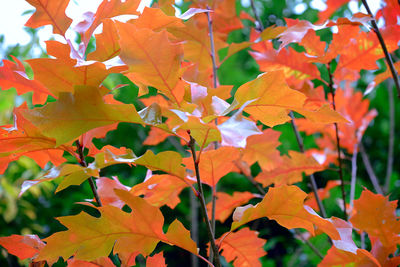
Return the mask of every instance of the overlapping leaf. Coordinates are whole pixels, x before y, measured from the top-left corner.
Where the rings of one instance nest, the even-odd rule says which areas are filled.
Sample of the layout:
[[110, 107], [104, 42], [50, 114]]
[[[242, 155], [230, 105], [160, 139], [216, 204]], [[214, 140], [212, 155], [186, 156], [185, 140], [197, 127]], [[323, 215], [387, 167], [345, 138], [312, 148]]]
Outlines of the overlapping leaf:
[[[199, 169], [202, 182], [207, 184], [211, 186], [215, 186], [221, 178], [233, 170], [235, 166], [234, 161], [239, 158], [239, 152], [236, 148], [232, 147], [220, 147], [219, 149], [202, 152], [199, 158]], [[193, 161], [191, 157], [184, 159], [184, 163], [186, 167], [190, 169], [194, 172], [194, 166]]]
[[302, 175], [303, 171], [307, 176], [311, 174], [318, 171], [322, 171], [324, 168], [312, 157], [307, 156], [303, 153], [293, 151], [289, 151], [289, 156], [283, 156], [281, 165], [274, 169], [270, 171], [264, 171], [259, 174], [255, 179], [256, 181], [261, 183], [265, 187], [272, 184], [278, 185], [283, 184], [292, 184], [300, 181], [303, 179]]
[[164, 219], [162, 214], [159, 209], [148, 204], [145, 200], [134, 196], [128, 192], [123, 190], [116, 190], [116, 194], [132, 209], [132, 213], [127, 213], [113, 206], [106, 206], [98, 208], [102, 216], [98, 218], [83, 213], [73, 216], [62, 217], [58, 220], [69, 229], [68, 230], [56, 233], [46, 239], [47, 244], [41, 251], [37, 260], [45, 260], [51, 263], [55, 262], [60, 256], [66, 259], [73, 255], [75, 259], [82, 260], [91, 261], [104, 256], [108, 256], [112, 249], [116, 253], [127, 253], [138, 252], [144, 255], [149, 255], [160, 241], [169, 244], [178, 246], [195, 254], [197, 254], [196, 244], [190, 239], [189, 231], [185, 229], [179, 221], [175, 220], [169, 227], [167, 233], [163, 232]]
[[[232, 213], [235, 208], [246, 203], [251, 199], [255, 197], [255, 195], [249, 192], [234, 192], [232, 196], [226, 193], [222, 192], [217, 192], [217, 197], [215, 213], [215, 218], [223, 223]], [[212, 213], [211, 214], [212, 203], [211, 202], [207, 204], [208, 214], [210, 217]]]
[[336, 240], [340, 238], [338, 233], [333, 224], [329, 221], [320, 217], [310, 208], [303, 205], [305, 199], [307, 194], [299, 189], [297, 186], [288, 186], [284, 185], [279, 187], [270, 188], [262, 201], [255, 206], [249, 205], [242, 207], [236, 209], [233, 216], [234, 220], [230, 230], [234, 230], [250, 221], [264, 217], [275, 220], [280, 224], [288, 229], [297, 228], [304, 228], [314, 235], [314, 225], [327, 234], [333, 239]]
[[244, 110], [250, 114], [254, 120], [259, 120], [266, 125], [271, 127], [280, 124], [284, 123], [290, 120], [288, 113], [290, 109], [300, 113], [314, 121], [319, 121], [324, 123], [341, 122], [346, 122], [346, 120], [340, 115], [326, 106], [324, 106], [318, 110], [308, 110], [303, 108], [306, 99], [305, 95], [288, 87], [285, 81], [285, 77], [283, 71], [272, 71], [261, 75], [254, 80], [247, 83], [238, 88], [235, 94], [235, 99], [240, 106], [252, 99], [253, 101], [246, 106]]
[[28, 235], [24, 236], [18, 235], [12, 235], [5, 237], [0, 237], [0, 245], [4, 247], [9, 253], [14, 255], [23, 260], [23, 259], [32, 258], [38, 254], [39, 252], [45, 245], [40, 239], [37, 235]]
[[33, 95], [32, 100], [33, 104], [44, 104], [48, 96], [48, 95], [52, 95], [46, 87], [42, 85], [38, 80], [32, 80], [28, 79], [25, 73], [25, 69], [21, 61], [14, 57], [13, 58], [15, 63], [8, 60], [3, 60], [3, 66], [0, 67], [0, 86], [2, 90], [6, 90], [14, 87], [19, 95], [24, 94], [28, 92], [33, 91]]
[[[26, 109], [20, 111], [23, 116], [30, 121], [43, 133], [47, 136], [56, 139], [56, 145], [60, 145], [71, 141], [82, 134], [94, 128], [112, 124], [118, 122], [144, 123], [132, 105], [122, 104], [105, 104], [100, 93], [98, 88], [87, 86], [75, 87], [75, 93], [61, 93], [58, 101], [50, 103], [43, 107], [30, 110]], [[46, 117], [46, 120], [41, 119]]]
[[182, 52], [181, 45], [170, 42], [165, 31], [155, 32], [146, 28], [139, 28], [132, 24], [123, 23], [117, 22], [116, 25], [119, 33], [121, 50], [120, 57], [129, 67], [129, 77], [133, 80], [157, 88], [178, 105], [184, 96], [180, 96], [174, 91], [179, 79], [179, 71]]

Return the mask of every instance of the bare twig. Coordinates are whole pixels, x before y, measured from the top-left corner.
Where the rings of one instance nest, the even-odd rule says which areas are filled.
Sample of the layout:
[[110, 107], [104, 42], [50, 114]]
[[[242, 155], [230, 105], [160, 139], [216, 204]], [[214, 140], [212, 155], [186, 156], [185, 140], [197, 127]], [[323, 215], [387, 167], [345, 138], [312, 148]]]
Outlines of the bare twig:
[[254, 0], [250, 0], [251, 7], [258, 25], [257, 25], [260, 31], [263, 31], [264, 30], [264, 26], [258, 14], [257, 10], [255, 6]]
[[[87, 167], [87, 163], [86, 163], [83, 152], [83, 148], [78, 139], [77, 141], [76, 139], [75, 143], [77, 147], [80, 160], [80, 165], [84, 167]], [[92, 177], [89, 177], [88, 181], [90, 185], [92, 191], [98, 205], [99, 206], [101, 207], [102, 205], [101, 201], [96, 189], [94, 181]]]
[[[310, 177], [311, 187], [322, 216], [325, 218], [327, 217], [327, 214], [324, 206], [318, 194], [318, 188], [313, 174], [312, 174], [308, 177]], [[297, 128], [297, 126], [295, 122], [295, 118], [293, 113], [292, 110], [289, 114], [292, 120], [291, 119], [291, 124], [296, 137], [297, 142], [300, 150], [303, 154], [305, 152], [304, 147], [303, 140]]]
[[358, 143], [355, 143], [353, 149], [352, 162], [351, 181], [350, 200], [350, 214], [353, 207], [353, 203], [355, 196], [356, 179], [357, 171], [357, 163], [358, 147]]
[[[341, 189], [342, 193], [343, 205], [344, 219], [347, 221], [346, 197], [346, 196], [344, 184], [343, 171], [341, 154], [340, 149], [340, 144], [339, 131], [337, 123], [334, 123], [335, 131], [336, 135], [337, 147], [338, 158], [339, 166], [339, 175], [341, 182]], [[335, 95], [334, 86], [333, 82], [332, 73], [330, 67], [330, 63], [327, 63], [327, 68], [329, 76], [329, 87], [332, 97], [332, 102], [333, 108], [336, 112]]]
[[[190, 193], [190, 199], [191, 219], [191, 223], [190, 230], [191, 236], [193, 240], [197, 245], [198, 243], [198, 203], [195, 195], [192, 190]], [[191, 255], [191, 259], [192, 267], [198, 267], [199, 265], [198, 257], [196, 255], [192, 254]]]
[[319, 258], [323, 259], [324, 257], [320, 251], [308, 240], [304, 238], [301, 234], [301, 232], [297, 229], [295, 229], [295, 233], [297, 237], [303, 241], [303, 242], [309, 246], [312, 251], [313, 249], [313, 251]]
[[393, 168], [394, 153], [395, 131], [395, 112], [393, 95], [393, 91], [391, 82], [387, 82], [388, 86], [389, 116], [389, 122], [390, 126], [389, 131], [388, 157], [387, 165], [386, 170], [386, 174], [384, 187], [383, 189], [385, 194], [387, 194], [389, 190], [390, 182], [391, 177]]
[[207, 233], [210, 241], [211, 247], [215, 256], [214, 259], [215, 264], [217, 267], [221, 267], [221, 263], [220, 262], [218, 249], [215, 243], [214, 235], [210, 221], [207, 212], [206, 205], [204, 197], [204, 192], [202, 186], [200, 175], [199, 166], [199, 164], [196, 158], [195, 143], [195, 141], [191, 135], [190, 136], [190, 140], [188, 144], [189, 147], [192, 153], [192, 156], [195, 169], [195, 173], [199, 192], [198, 198], [199, 198], [201, 206], [201, 210], [204, 220], [206, 224]]
[[[217, 69], [218, 69], [216, 62], [216, 57], [214, 41], [212, 24], [213, 22], [211, 18], [210, 12], [206, 12], [207, 17], [209, 34], [210, 39], [211, 55], [213, 71], [213, 86], [215, 89], [218, 85]], [[217, 198], [216, 194], [217, 190], [217, 185], [213, 185], [215, 186], [212, 186], [212, 199], [211, 218], [211, 222], [213, 237], [214, 239], [216, 221], [215, 217], [216, 203]], [[212, 263], [214, 257], [213, 252], [214, 251], [210, 250], [209, 259]], [[218, 142], [215, 142], [215, 148], [218, 148]], [[218, 124], [217, 118], [216, 120], [216, 124]], [[210, 10], [209, 6], [206, 8]]]
[[373, 29], [377, 36], [383, 51], [385, 55], [385, 58], [391, 72], [394, 82], [395, 83], [398, 95], [397, 95], [399, 99], [400, 97], [400, 83], [397, 72], [393, 64], [393, 61], [391, 56], [388, 50], [387, 49], [386, 45], [380, 31], [378, 27], [375, 19], [366, 0], [362, 0], [362, 2], [368, 13], [372, 18], [371, 22]]
[[359, 144], [360, 154], [361, 154], [364, 165], [374, 188], [377, 193], [383, 195], [383, 192], [380, 186], [377, 178], [375, 174], [367, 154], [362, 143]]

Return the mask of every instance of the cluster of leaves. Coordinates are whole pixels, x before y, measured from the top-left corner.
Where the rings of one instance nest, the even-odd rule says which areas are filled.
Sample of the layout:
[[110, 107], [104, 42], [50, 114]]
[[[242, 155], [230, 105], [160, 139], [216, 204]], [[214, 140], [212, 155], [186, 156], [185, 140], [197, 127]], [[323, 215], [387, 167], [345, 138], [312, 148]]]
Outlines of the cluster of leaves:
[[[34, 266], [53, 265], [61, 257], [71, 266], [133, 266], [139, 254], [146, 258], [147, 266], [164, 266], [164, 254], [157, 249], [160, 242], [188, 251], [210, 265], [221, 266], [220, 257], [236, 266], [261, 266], [260, 258], [266, 255], [264, 248], [266, 241], [248, 227], [249, 222], [265, 217], [288, 229], [304, 228], [307, 232], [292, 231], [296, 236], [312, 246], [308, 239], [316, 235], [326, 235], [332, 244], [319, 266], [331, 266], [353, 264], [361, 266], [397, 266], [400, 262], [396, 251], [399, 244], [400, 221], [396, 215], [397, 201], [392, 201], [376, 188], [377, 195], [365, 189], [358, 200], [354, 200], [355, 183], [350, 189], [350, 199], [346, 201], [342, 163], [344, 154], [356, 156], [364, 132], [377, 114], [360, 92], [354, 90], [351, 84], [359, 79], [361, 70], [378, 70], [377, 60], [385, 57], [382, 45], [375, 32], [369, 30], [369, 22], [376, 23], [370, 15], [358, 13], [351, 18], [328, 19], [337, 8], [349, 1], [328, 1], [328, 9], [320, 14], [320, 23], [314, 24], [304, 20], [286, 19], [286, 26], [272, 26], [265, 29], [261, 21], [244, 12], [237, 14], [234, 0], [191, 1], [185, 13], [177, 17], [171, 1], [162, 1], [138, 13], [139, 0], [104, 0], [95, 13], [87, 12], [85, 18], [71, 29], [72, 20], [64, 14], [69, 2], [60, 0], [46, 1], [27, 1], [37, 9], [25, 25], [34, 28], [49, 24], [53, 26], [53, 33], [63, 37], [66, 42], [46, 41], [47, 58], [4, 60], [0, 70], [0, 86], [3, 91], [14, 87], [19, 95], [32, 91], [32, 102], [13, 108], [14, 124], [0, 127], [0, 173], [5, 172], [10, 163], [22, 157], [32, 158], [45, 172], [41, 177], [23, 182], [20, 194], [53, 180], [59, 181], [56, 193], [89, 180], [95, 199], [83, 203], [97, 212], [94, 216], [87, 213], [57, 218], [67, 228], [42, 240], [36, 235], [13, 235], [0, 238], [0, 244], [10, 253], [22, 259], [29, 259]], [[166, 205], [173, 211], [181, 200], [181, 191], [188, 187], [198, 199], [210, 241], [208, 251], [197, 249], [205, 245], [192, 240], [190, 231], [177, 219], [170, 221], [159, 209]], [[218, 70], [231, 56], [248, 47], [263, 74], [235, 88], [218, 83]], [[124, 146], [116, 147], [104, 142], [100, 147], [97, 141], [116, 129], [121, 122], [151, 129], [143, 143], [154, 148], [139, 156]], [[397, 50], [400, 39], [400, 7], [396, 1], [387, 1], [386, 5], [377, 15], [386, 18], [381, 33], [389, 53]], [[143, 182], [126, 186], [115, 177], [103, 177], [104, 170], [116, 164], [126, 164], [133, 168], [146, 167], [147, 175]], [[343, 218], [327, 218], [322, 199], [329, 198], [329, 189], [341, 186]], [[220, 189], [220, 179], [234, 172], [252, 182], [253, 190], [228, 193]], [[290, 122], [296, 134], [300, 152], [289, 150], [286, 156], [279, 151], [281, 133], [275, 127]], [[313, 174], [330, 168], [339, 165], [340, 180], [333, 180], [318, 190]], [[130, 83], [136, 84], [135, 105], [119, 102], [115, 96], [125, 87]], [[227, 42], [230, 34], [253, 23], [248, 41], [237, 43]], [[353, 240], [353, 231], [363, 236], [368, 235], [371, 245], [368, 249], [358, 247]], [[315, 147], [307, 150], [298, 131], [315, 137]], [[295, 184], [303, 181], [303, 172], [310, 181], [312, 192], [307, 194]], [[229, 231], [216, 235], [215, 221], [226, 222], [231, 222]], [[157, 145], [167, 140], [172, 142], [178, 151], [157, 151]], [[75, 30], [81, 37], [78, 48], [66, 36], [66, 30]], [[375, 76], [374, 84], [379, 84], [392, 75], [387, 71]], [[319, 33], [334, 30], [330, 40], [321, 40]], [[211, 199], [207, 205], [203, 185], [211, 189]], [[95, 35], [95, 49], [91, 48], [94, 33], [101, 25], [103, 31]], [[123, 22], [115, 18], [121, 15], [131, 15], [131, 19]]]

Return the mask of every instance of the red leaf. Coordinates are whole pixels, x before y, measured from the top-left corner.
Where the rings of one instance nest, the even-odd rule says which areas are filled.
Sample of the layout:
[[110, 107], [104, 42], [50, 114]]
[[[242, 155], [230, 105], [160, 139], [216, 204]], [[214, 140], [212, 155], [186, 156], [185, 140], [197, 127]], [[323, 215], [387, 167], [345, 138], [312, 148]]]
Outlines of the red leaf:
[[28, 235], [24, 236], [18, 235], [13, 235], [5, 237], [0, 237], [0, 245], [4, 247], [9, 253], [14, 255], [21, 259], [21, 260], [35, 257], [39, 252], [45, 245], [40, 239], [37, 235]]

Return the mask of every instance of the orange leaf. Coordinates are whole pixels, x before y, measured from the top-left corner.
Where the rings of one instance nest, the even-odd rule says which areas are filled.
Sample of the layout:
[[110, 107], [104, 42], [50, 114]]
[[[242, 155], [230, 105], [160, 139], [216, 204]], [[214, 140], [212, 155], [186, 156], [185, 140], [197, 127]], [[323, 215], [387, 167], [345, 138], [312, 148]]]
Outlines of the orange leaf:
[[248, 112], [255, 120], [259, 120], [266, 125], [272, 127], [279, 124], [283, 124], [291, 119], [288, 115], [289, 110], [293, 110], [302, 114], [314, 121], [318, 121], [326, 123], [339, 122], [346, 122], [346, 120], [337, 113], [325, 106], [318, 110], [308, 110], [303, 108], [306, 98], [306, 96], [298, 91], [289, 88], [286, 83], [284, 73], [282, 70], [277, 70], [262, 74], [252, 81], [246, 83], [238, 88], [235, 94], [235, 100], [241, 105], [248, 101], [253, 100], [245, 107], [244, 111]]
[[400, 229], [400, 217], [396, 216], [397, 201], [389, 201], [388, 198], [378, 194], [374, 194], [371, 191], [364, 189], [359, 199], [354, 201], [354, 209], [356, 210], [356, 214], [349, 221], [357, 228], [368, 233], [372, 237], [378, 237], [384, 247], [391, 247], [400, 244], [400, 239], [399, 235]]
[[[250, 230], [247, 228], [243, 228], [236, 232], [228, 234], [223, 240], [220, 246], [220, 248], [222, 251], [221, 255], [229, 262], [233, 261], [233, 265], [239, 267], [251, 266], [253, 267], [262, 266], [259, 259], [267, 254], [263, 248], [266, 242], [266, 240], [256, 237], [258, 236], [258, 232]], [[221, 241], [220, 237], [217, 241]]]
[[8, 60], [3, 60], [3, 66], [0, 67], [0, 86], [2, 90], [6, 90], [15, 87], [18, 95], [24, 94], [28, 92], [33, 91], [33, 96], [32, 98], [33, 104], [45, 104], [48, 95], [52, 95], [47, 88], [42, 85], [39, 81], [35, 80], [31, 80], [27, 78], [25, 73], [25, 69], [21, 61], [14, 57], [13, 58], [16, 63], [14, 63]]
[[[202, 152], [199, 159], [199, 166], [200, 174], [202, 182], [207, 184], [211, 186], [215, 186], [221, 178], [233, 170], [235, 166], [234, 161], [239, 158], [239, 152], [236, 148], [232, 147], [219, 147], [219, 149]], [[190, 169], [194, 172], [194, 166], [192, 158], [188, 157], [189, 158], [185, 158], [183, 163]]]
[[90, 12], [84, 13], [88, 18], [84, 21], [80, 22], [76, 27], [77, 31], [82, 34], [82, 40], [86, 48], [92, 35], [96, 28], [101, 24], [104, 19], [110, 18], [121, 15], [138, 15], [137, 9], [140, 3], [140, 0], [129, 0], [125, 1], [117, 0], [103, 0], [97, 9], [96, 13], [94, 14]]
[[196, 244], [190, 239], [189, 231], [186, 230], [179, 221], [175, 220], [170, 226], [166, 234], [163, 231], [164, 218], [161, 212], [158, 208], [152, 206], [142, 199], [134, 196], [127, 191], [115, 189], [116, 194], [132, 209], [132, 213], [127, 213], [113, 206], [106, 206], [98, 208], [101, 215], [99, 218], [93, 217], [83, 212], [74, 216], [61, 217], [58, 220], [69, 229], [68, 230], [56, 233], [46, 239], [47, 245], [41, 251], [37, 260], [46, 260], [50, 264], [56, 261], [60, 256], [66, 259], [73, 255], [75, 259], [80, 260], [91, 261], [101, 257], [108, 256], [112, 249], [116, 253], [131, 253], [136, 251], [146, 256], [152, 252], [160, 241], [169, 244], [176, 245], [193, 253], [197, 254]]
[[130, 190], [130, 188], [121, 184], [117, 177], [113, 177], [113, 179], [111, 179], [104, 177], [100, 177], [102, 178], [96, 179], [97, 191], [101, 201], [102, 205], [109, 205], [117, 207], [121, 209], [125, 204], [116, 194], [114, 190], [116, 189], [129, 191], [127, 190]]
[[272, 170], [280, 164], [282, 160], [281, 159], [279, 150], [276, 148], [281, 144], [278, 140], [281, 133], [277, 131], [270, 129], [265, 129], [262, 134], [249, 136], [246, 142], [246, 146], [242, 152], [242, 159], [247, 162], [250, 166], [257, 161], [262, 169], [268, 171]]
[[[223, 223], [232, 213], [233, 210], [237, 207], [246, 203], [251, 199], [255, 197], [252, 193], [248, 192], [234, 192], [232, 196], [226, 193], [222, 192], [217, 192], [217, 197], [215, 214], [215, 218]], [[207, 204], [207, 208], [209, 217], [211, 217], [211, 208], [212, 204], [211, 202]]]
[[318, 17], [319, 19], [317, 23], [322, 23], [326, 21], [328, 19], [342, 6], [350, 1], [351, 0], [327, 0], [326, 5], [327, 5], [327, 9], [321, 12], [319, 12]]
[[137, 196], [144, 195], [144, 199], [150, 204], [154, 206], [159, 207], [166, 205], [173, 209], [180, 203], [179, 195], [183, 189], [187, 187], [188, 183], [183, 181], [175, 176], [169, 175], [153, 175], [150, 177], [145, 179], [145, 181], [132, 187], [130, 191], [133, 195]]
[[45, 245], [40, 239], [37, 235], [28, 235], [24, 236], [18, 235], [13, 235], [5, 237], [0, 237], [0, 245], [4, 247], [9, 253], [16, 256], [22, 260], [36, 256]]
[[166, 267], [165, 260], [163, 254], [163, 252], [159, 252], [161, 253], [156, 254], [153, 256], [147, 258], [146, 262], [146, 266], [162, 267]]
[[125, 23], [117, 22], [116, 24], [120, 37], [120, 42], [121, 50], [120, 57], [129, 67], [129, 76], [133, 81], [152, 86], [158, 89], [178, 105], [182, 99], [174, 90], [179, 80], [180, 59], [182, 52], [181, 45], [171, 43], [168, 39], [167, 32], [163, 31], [159, 32], [153, 32], [152, 30], [144, 28], [139, 28], [134, 25]]
[[21, 111], [23, 111], [24, 105], [14, 110], [16, 126], [13, 127], [5, 125], [0, 128], [0, 174], [7, 168], [9, 162], [16, 160], [23, 155], [31, 158], [36, 161], [37, 164], [44, 168], [46, 164], [50, 161], [57, 166], [64, 162], [63, 153], [64, 151], [68, 151], [73, 154], [73, 150], [70, 146], [64, 145], [57, 147], [55, 139], [44, 136], [40, 131], [21, 115]]
[[111, 73], [116, 73], [126, 68], [123, 67], [115, 67], [107, 69], [103, 63], [98, 62], [88, 65], [80, 66], [76, 66], [76, 60], [68, 62], [63, 59], [41, 58], [31, 59], [26, 61], [32, 68], [36, 79], [46, 86], [51, 93], [57, 96], [63, 92], [74, 92], [74, 87], [86, 85], [87, 86], [99, 87], [105, 78]]
[[27, 2], [36, 8], [35, 12], [26, 23], [25, 26], [33, 28], [37, 28], [49, 24], [53, 26], [53, 32], [57, 34], [65, 35], [66, 30], [67, 30], [72, 22], [70, 18], [66, 16], [65, 11], [69, 3], [69, 0], [27, 0]]
[[77, 260], [73, 258], [67, 261], [67, 267], [99, 267], [97, 266], [106, 267], [115, 267], [115, 266], [109, 257], [102, 257], [90, 262], [87, 261]]
[[101, 34], [95, 34], [96, 40], [96, 50], [88, 54], [87, 57], [88, 60], [106, 61], [115, 57], [119, 55], [120, 51], [120, 46], [118, 41], [119, 37], [114, 23], [111, 19], [106, 19], [103, 23], [103, 29]]
[[289, 229], [302, 227], [307, 230], [312, 234], [314, 234], [314, 225], [323, 231], [335, 240], [339, 239], [339, 235], [333, 224], [329, 221], [320, 217], [310, 208], [303, 205], [305, 197], [308, 195], [296, 186], [290, 186], [284, 185], [279, 187], [270, 188], [262, 201], [255, 206], [249, 205], [242, 207], [236, 208], [233, 216], [234, 220], [231, 227], [231, 231], [232, 231], [252, 220], [264, 217], [275, 220], [283, 226]]
[[158, 144], [162, 142], [169, 136], [171, 136], [172, 135], [163, 130], [156, 127], [152, 127], [145, 140], [143, 143], [143, 145], [153, 146]]
[[254, 179], [261, 183], [265, 187], [274, 183], [275, 185], [288, 184], [292, 184], [301, 181], [303, 178], [301, 173], [305, 172], [306, 176], [318, 171], [321, 171], [325, 168], [319, 164], [313, 157], [306, 156], [305, 154], [293, 151], [289, 151], [289, 156], [283, 156], [281, 165], [271, 171], [263, 171]]

